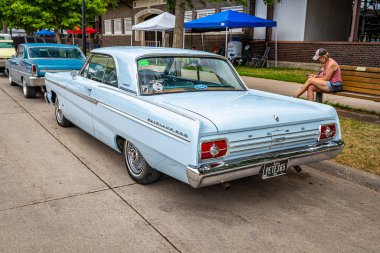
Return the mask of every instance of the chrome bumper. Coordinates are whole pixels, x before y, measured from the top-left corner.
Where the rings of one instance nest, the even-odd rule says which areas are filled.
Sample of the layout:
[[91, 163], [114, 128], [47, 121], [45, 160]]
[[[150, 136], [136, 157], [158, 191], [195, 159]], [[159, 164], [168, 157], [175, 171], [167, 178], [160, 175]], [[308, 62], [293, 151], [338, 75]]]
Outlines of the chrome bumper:
[[258, 174], [260, 174], [262, 167], [265, 163], [288, 159], [288, 167], [300, 165], [330, 159], [338, 155], [342, 150], [344, 146], [344, 142], [340, 140], [338, 141], [332, 141], [316, 146], [310, 146], [294, 149], [266, 154], [258, 156], [247, 158], [226, 161], [218, 162], [213, 162], [196, 167], [188, 165], [186, 171], [189, 183], [192, 187], [196, 188], [226, 182], [233, 180]]
[[40, 86], [45, 86], [45, 77], [29, 77], [29, 80], [30, 78], [29, 86], [33, 87]]

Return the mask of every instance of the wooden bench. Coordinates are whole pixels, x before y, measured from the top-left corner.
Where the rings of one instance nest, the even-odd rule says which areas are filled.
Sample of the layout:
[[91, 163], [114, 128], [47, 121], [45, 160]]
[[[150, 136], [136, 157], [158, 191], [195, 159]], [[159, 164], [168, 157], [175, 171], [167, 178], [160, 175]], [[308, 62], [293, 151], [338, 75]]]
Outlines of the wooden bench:
[[[346, 96], [376, 101], [376, 102], [380, 102], [380, 68], [368, 67], [344, 66], [340, 66], [342, 73], [342, 86], [343, 90], [341, 92], [333, 93], [331, 94], [342, 96]], [[316, 93], [316, 102], [322, 102], [323, 97], [323, 93]]]

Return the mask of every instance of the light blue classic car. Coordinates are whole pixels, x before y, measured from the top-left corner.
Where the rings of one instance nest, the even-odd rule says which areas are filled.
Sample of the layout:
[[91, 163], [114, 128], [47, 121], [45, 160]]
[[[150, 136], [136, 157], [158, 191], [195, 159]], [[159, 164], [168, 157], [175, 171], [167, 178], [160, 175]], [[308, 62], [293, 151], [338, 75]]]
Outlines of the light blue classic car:
[[144, 184], [156, 181], [161, 172], [191, 185], [196, 188], [258, 174], [264, 179], [285, 174], [288, 168], [335, 157], [343, 149], [339, 121], [336, 111], [330, 106], [279, 95], [248, 89], [230, 63], [223, 57], [213, 54], [199, 51], [164, 48], [113, 47], [93, 50], [79, 73], [47, 73], [45, 99], [55, 105], [55, 116], [58, 124], [63, 127], [74, 124], [124, 155], [127, 170], [132, 178], [139, 183]]
[[18, 45], [16, 56], [13, 57], [5, 62], [5, 72], [8, 76], [10, 85], [21, 85], [23, 88], [24, 97], [31, 98], [35, 97], [39, 88], [45, 86], [45, 72], [58, 72], [76, 70], [81, 69], [85, 60], [85, 57], [78, 47], [61, 44], [37, 43], [28, 43]]

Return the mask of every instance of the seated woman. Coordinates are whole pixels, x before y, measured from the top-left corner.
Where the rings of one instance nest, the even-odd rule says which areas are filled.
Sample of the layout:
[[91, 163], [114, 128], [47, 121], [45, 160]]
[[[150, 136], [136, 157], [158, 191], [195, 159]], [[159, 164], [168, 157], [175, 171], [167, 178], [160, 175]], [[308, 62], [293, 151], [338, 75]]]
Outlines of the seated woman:
[[317, 60], [324, 65], [320, 74], [316, 75], [311, 75], [313, 74], [308, 75], [308, 79], [304, 86], [300, 89], [302, 90], [293, 96], [299, 98], [306, 90], [307, 92], [307, 99], [314, 102], [314, 92], [327, 92], [325, 93], [341, 91], [342, 89], [342, 84], [341, 71], [339, 66], [336, 61], [330, 58], [329, 54], [326, 49], [320, 48], [316, 52], [312, 60]]

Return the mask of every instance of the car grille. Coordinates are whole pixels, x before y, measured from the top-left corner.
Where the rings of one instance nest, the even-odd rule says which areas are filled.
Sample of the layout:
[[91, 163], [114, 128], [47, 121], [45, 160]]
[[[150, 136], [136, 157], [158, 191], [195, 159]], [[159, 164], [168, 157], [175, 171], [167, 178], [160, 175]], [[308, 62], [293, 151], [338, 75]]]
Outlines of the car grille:
[[294, 127], [290, 128], [285, 127], [279, 130], [273, 130], [265, 131], [266, 130], [257, 131], [260, 133], [248, 138], [241, 138], [244, 136], [249, 136], [249, 133], [239, 135], [238, 138], [230, 139], [229, 154], [233, 156], [249, 155], [260, 154], [270, 152], [315, 144], [318, 140], [319, 136], [319, 125], [317, 128], [315, 125], [311, 127], [299, 127], [295, 129]]

